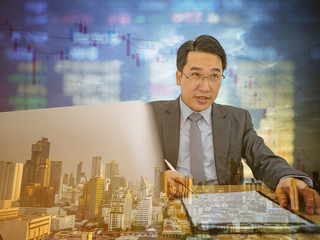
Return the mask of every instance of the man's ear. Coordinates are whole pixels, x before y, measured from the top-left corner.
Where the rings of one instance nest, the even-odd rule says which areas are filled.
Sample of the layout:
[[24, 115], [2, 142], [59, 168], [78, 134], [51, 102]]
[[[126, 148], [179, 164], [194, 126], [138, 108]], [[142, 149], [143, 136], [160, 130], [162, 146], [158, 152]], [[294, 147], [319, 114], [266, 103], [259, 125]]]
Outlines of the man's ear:
[[176, 72], [176, 84], [177, 86], [181, 86], [181, 82], [182, 74], [178, 69]]

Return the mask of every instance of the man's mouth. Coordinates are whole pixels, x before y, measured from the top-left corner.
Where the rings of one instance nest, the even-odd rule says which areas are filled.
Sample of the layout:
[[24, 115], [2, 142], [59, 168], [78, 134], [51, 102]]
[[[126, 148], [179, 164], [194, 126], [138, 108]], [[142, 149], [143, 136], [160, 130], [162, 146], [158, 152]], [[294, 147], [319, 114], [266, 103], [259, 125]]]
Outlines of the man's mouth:
[[202, 103], [207, 103], [209, 99], [209, 98], [204, 96], [200, 96], [198, 97], [194, 97], [196, 98], [198, 102], [204, 104]]

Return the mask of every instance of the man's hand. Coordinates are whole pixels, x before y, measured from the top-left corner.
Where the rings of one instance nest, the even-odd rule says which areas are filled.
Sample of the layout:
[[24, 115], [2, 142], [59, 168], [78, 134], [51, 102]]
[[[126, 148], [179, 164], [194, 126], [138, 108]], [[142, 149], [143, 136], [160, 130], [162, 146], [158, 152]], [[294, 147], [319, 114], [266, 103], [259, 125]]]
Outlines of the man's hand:
[[187, 194], [191, 191], [189, 190], [192, 186], [190, 185], [192, 185], [190, 179], [186, 178], [180, 173], [171, 170], [167, 170], [166, 172], [165, 170], [165, 177], [167, 180], [167, 191], [168, 195], [175, 196], [179, 196], [185, 194]]
[[299, 199], [298, 194], [303, 198], [305, 206], [305, 210], [307, 214], [311, 215], [316, 214], [320, 214], [320, 197], [318, 193], [314, 190], [308, 187], [306, 183], [301, 180], [289, 177], [281, 180], [278, 184], [275, 191], [276, 198], [279, 203], [282, 207], [286, 207], [290, 204], [292, 210], [299, 211]]

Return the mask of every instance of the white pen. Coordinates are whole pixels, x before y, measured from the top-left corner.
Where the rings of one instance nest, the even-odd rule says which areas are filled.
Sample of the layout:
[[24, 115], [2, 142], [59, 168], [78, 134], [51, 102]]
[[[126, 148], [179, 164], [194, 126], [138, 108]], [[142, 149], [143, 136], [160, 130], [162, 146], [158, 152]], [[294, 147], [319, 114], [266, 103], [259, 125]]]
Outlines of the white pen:
[[[185, 187], [194, 194], [194, 195], [197, 199], [198, 197], [194, 190], [188, 187], [183, 183], [177, 180], [173, 179], [175, 181], [179, 183]], [[165, 162], [169, 168], [171, 170], [175, 172], [177, 172], [177, 170], [172, 166], [170, 162], [165, 159], [164, 160]]]
[[177, 172], [177, 170], [172, 166], [170, 162], [165, 159], [164, 160], [165, 162], [170, 169], [171, 170], [175, 172]]

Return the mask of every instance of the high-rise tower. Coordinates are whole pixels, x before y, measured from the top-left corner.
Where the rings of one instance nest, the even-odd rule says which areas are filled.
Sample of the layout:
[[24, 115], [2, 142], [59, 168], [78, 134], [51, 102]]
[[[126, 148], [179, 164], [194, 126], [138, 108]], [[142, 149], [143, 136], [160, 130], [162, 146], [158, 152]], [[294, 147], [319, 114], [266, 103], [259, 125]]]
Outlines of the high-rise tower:
[[78, 164], [77, 165], [76, 181], [76, 184], [80, 184], [81, 182], [82, 170], [83, 166], [83, 162], [82, 161]]
[[91, 178], [87, 184], [88, 188], [87, 194], [89, 195], [88, 200], [88, 204], [86, 214], [86, 219], [100, 219], [102, 214], [102, 205], [104, 190], [104, 180], [100, 177], [93, 177], [95, 178]]
[[115, 160], [113, 160], [109, 163], [106, 163], [105, 166], [105, 178], [107, 178], [111, 179], [111, 178], [116, 176], [120, 174], [119, 173], [118, 163], [115, 162]]
[[51, 161], [49, 157], [50, 147], [50, 142], [48, 142], [48, 139], [43, 137], [42, 139], [33, 144], [31, 150], [32, 150], [31, 159], [27, 161], [24, 165], [21, 188], [20, 202], [20, 206], [29, 207], [37, 206], [38, 207], [51, 207], [54, 203], [54, 196], [55, 192], [54, 188], [49, 186], [50, 181], [51, 165]]
[[110, 216], [108, 224], [108, 230], [111, 231], [115, 229], [120, 229], [124, 230], [129, 229], [131, 228], [132, 220], [132, 198], [131, 191], [125, 188], [120, 188], [118, 189], [117, 189], [112, 193], [111, 210]]
[[61, 182], [62, 178], [62, 168], [63, 164], [62, 161], [52, 161], [51, 163], [50, 180], [50, 187], [54, 187], [55, 191], [55, 193], [59, 193], [60, 189]]
[[152, 197], [147, 197], [145, 198], [140, 200], [140, 202], [137, 208], [137, 210], [134, 219], [134, 225], [137, 226], [142, 226], [147, 227], [151, 225], [152, 221]]
[[27, 161], [24, 166], [22, 184], [23, 187], [28, 185], [35, 184], [39, 184], [43, 187], [48, 187], [50, 182], [51, 161], [49, 157], [50, 143], [47, 138], [43, 138], [36, 143], [32, 145], [31, 151], [32, 149], [31, 159]]
[[79, 199], [79, 204], [78, 217], [81, 219], [100, 219], [102, 215], [102, 206], [104, 190], [104, 180], [100, 177], [92, 177], [89, 181], [84, 184], [83, 193], [83, 194]]
[[23, 168], [23, 164], [21, 163], [8, 162], [0, 161], [0, 200], [7, 200], [16, 201], [19, 199], [20, 195], [21, 183]]
[[101, 178], [103, 177], [102, 172], [102, 157], [100, 156], [95, 156], [94, 158], [93, 156], [92, 162], [91, 177], [101, 177]]
[[155, 165], [154, 174], [154, 186], [153, 195], [153, 199], [158, 200], [160, 198], [161, 186], [162, 185], [161, 182], [161, 173], [159, 164], [157, 164]]

